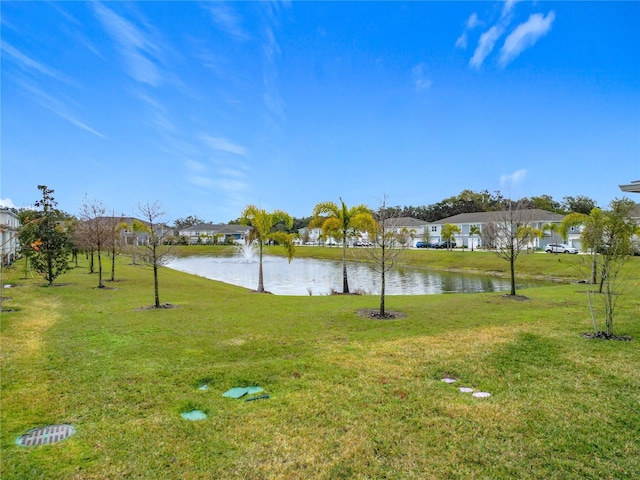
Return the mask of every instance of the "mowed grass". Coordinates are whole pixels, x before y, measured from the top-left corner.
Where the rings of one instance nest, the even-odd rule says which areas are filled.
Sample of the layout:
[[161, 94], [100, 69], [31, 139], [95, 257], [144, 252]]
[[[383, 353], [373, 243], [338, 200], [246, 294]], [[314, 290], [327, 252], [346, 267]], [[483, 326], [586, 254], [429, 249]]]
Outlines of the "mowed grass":
[[[153, 278], [149, 267], [133, 266], [123, 257], [116, 268], [117, 283], [107, 282], [109, 289], [97, 289], [97, 276], [89, 274], [86, 263], [59, 278], [57, 287], [45, 288], [41, 279], [23, 279], [20, 263], [4, 281], [15, 286], [4, 290], [5, 301], [1, 321], [1, 426], [3, 479], [161, 479], [264, 478], [319, 479], [424, 478], [615, 479], [640, 477], [640, 263], [635, 258], [628, 268], [630, 278], [620, 299], [615, 332], [635, 337], [633, 342], [588, 340], [580, 336], [591, 328], [585, 285], [573, 283], [518, 291], [528, 299], [519, 301], [495, 293], [387, 297], [387, 309], [403, 312], [404, 318], [381, 321], [359, 316], [358, 310], [378, 307], [377, 296], [336, 296], [290, 297], [256, 294], [243, 289], [164, 269], [160, 271], [160, 301], [173, 303], [176, 309], [140, 309], [153, 303]], [[15, 439], [34, 427], [62, 423], [74, 424], [78, 432], [63, 442], [37, 447], [18, 447]], [[221, 397], [230, 387], [260, 385], [271, 398], [249, 402]], [[543, 263], [537, 274], [553, 271], [563, 256], [530, 255]], [[208, 413], [206, 421], [185, 421], [179, 413], [196, 408]], [[457, 390], [463, 386], [492, 393], [490, 398], [474, 398]], [[414, 252], [431, 254], [470, 256], [471, 252]], [[456, 377], [456, 384], [443, 383], [443, 376]]]

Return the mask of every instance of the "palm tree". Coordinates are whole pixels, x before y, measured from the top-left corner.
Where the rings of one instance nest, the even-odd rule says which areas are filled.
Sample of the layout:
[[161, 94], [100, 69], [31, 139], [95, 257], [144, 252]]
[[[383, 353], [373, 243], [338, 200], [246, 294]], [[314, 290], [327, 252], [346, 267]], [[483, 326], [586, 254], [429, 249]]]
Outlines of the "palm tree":
[[473, 244], [474, 246], [473, 239], [473, 238], [476, 234], [478, 237], [482, 237], [482, 233], [480, 227], [477, 225], [471, 225], [469, 229], [469, 236], [472, 241], [471, 242], [471, 251], [475, 250], [474, 249]]
[[552, 244], [555, 240], [554, 235], [556, 234], [560, 234], [564, 237], [566, 236], [562, 235], [560, 225], [555, 223], [550, 223], [543, 225], [542, 230], [543, 233], [549, 232], [551, 239]]
[[603, 245], [603, 237], [605, 225], [605, 219], [604, 212], [598, 207], [592, 209], [588, 216], [582, 213], [574, 212], [567, 215], [563, 220], [560, 226], [559, 230], [564, 239], [566, 238], [571, 227], [582, 226], [581, 241], [583, 249], [590, 249], [592, 254], [591, 271], [591, 284], [596, 284], [598, 268], [597, 259], [597, 254]]
[[447, 241], [447, 250], [451, 250], [451, 245], [456, 233], [459, 234], [461, 233], [460, 227], [457, 225], [447, 224], [442, 227], [441, 234], [443, 241]]
[[270, 213], [253, 205], [248, 205], [241, 215], [241, 223], [253, 227], [247, 238], [248, 243], [257, 242], [259, 247], [259, 275], [257, 292], [261, 293], [265, 293], [263, 277], [263, 244], [268, 241], [273, 241], [283, 246], [287, 253], [288, 262], [292, 260], [295, 250], [293, 239], [292, 235], [283, 231], [271, 231], [276, 224], [283, 222], [288, 230], [293, 227], [293, 219], [289, 214], [281, 210], [276, 210]]
[[313, 216], [310, 226], [312, 227], [321, 225], [322, 229], [323, 239], [332, 232], [338, 232], [338, 236], [342, 238], [343, 250], [342, 260], [343, 264], [343, 293], [349, 293], [346, 257], [347, 242], [348, 238], [354, 235], [358, 230], [371, 232], [375, 231], [375, 220], [369, 208], [363, 204], [348, 208], [344, 201], [340, 197], [340, 206], [333, 202], [323, 202], [316, 205], [313, 212]]
[[533, 243], [535, 248], [535, 239], [541, 239], [544, 235], [543, 231], [528, 224], [518, 227], [517, 232], [517, 236], [523, 243], [526, 247], [527, 253], [529, 253], [529, 245]]

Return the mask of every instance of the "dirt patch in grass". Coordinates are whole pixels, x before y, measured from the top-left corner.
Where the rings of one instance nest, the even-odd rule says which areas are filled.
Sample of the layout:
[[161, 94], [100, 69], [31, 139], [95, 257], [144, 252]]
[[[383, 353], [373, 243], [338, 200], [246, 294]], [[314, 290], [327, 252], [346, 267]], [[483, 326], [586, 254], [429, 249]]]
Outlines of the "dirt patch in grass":
[[357, 312], [360, 317], [364, 318], [368, 318], [380, 320], [390, 320], [394, 319], [405, 318], [405, 314], [401, 312], [396, 311], [392, 311], [386, 310], [384, 316], [381, 316], [379, 309], [362, 309]]
[[164, 303], [157, 307], [154, 305], [137, 308], [136, 311], [145, 311], [149, 310], [166, 309], [170, 309], [177, 308], [179, 307], [175, 305], [170, 303]]
[[583, 333], [582, 335], [584, 338], [591, 339], [609, 340], [626, 341], [632, 341], [633, 337], [622, 335], [607, 334], [607, 333], [601, 331], [596, 333], [590, 332], [592, 333]]
[[521, 295], [515, 295], [505, 294], [501, 296], [503, 297], [503, 298], [515, 301], [528, 301], [529, 299], [528, 297]]

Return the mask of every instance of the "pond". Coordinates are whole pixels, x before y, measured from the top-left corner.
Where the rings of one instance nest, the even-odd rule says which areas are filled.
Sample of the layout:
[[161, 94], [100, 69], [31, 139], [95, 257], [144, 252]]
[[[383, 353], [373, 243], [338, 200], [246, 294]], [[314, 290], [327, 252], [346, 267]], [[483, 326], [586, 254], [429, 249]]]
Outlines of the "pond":
[[[302, 258], [294, 258], [290, 264], [285, 257], [265, 256], [263, 260], [264, 289], [276, 295], [294, 295], [298, 296], [319, 295], [328, 295], [334, 292], [342, 292], [342, 263], [337, 261]], [[430, 271], [395, 267], [386, 274], [386, 295], [416, 295], [450, 293], [468, 293], [510, 291], [510, 279], [489, 276]], [[257, 259], [251, 256], [224, 257], [220, 256], [192, 256], [172, 259], [166, 266], [173, 269], [215, 280], [255, 290], [258, 283], [258, 271], [259, 265]], [[380, 294], [380, 274], [366, 264], [355, 262], [348, 262], [348, 271], [349, 288], [352, 293]], [[545, 284], [542, 281], [518, 282], [517, 289]]]

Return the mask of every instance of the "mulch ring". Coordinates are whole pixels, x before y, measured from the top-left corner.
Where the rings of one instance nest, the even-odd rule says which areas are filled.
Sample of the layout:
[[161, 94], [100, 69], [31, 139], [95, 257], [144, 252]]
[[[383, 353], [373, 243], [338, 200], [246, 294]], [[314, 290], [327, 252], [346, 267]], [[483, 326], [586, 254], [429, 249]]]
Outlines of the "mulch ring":
[[607, 333], [601, 331], [596, 333], [591, 332], [589, 333], [583, 333], [582, 336], [583, 338], [592, 339], [610, 340], [627, 341], [632, 341], [633, 337], [622, 335], [607, 334]]
[[506, 294], [502, 295], [503, 298], [517, 301], [525, 301], [529, 300], [529, 298], [525, 296], [521, 295], [515, 295]]
[[357, 312], [358, 316], [364, 318], [368, 318], [380, 320], [389, 320], [401, 318], [405, 318], [406, 315], [402, 312], [386, 310], [384, 316], [381, 316], [379, 309], [362, 309]]
[[143, 311], [161, 309], [169, 309], [178, 308], [178, 306], [170, 303], [164, 303], [157, 307], [154, 305], [137, 308], [136, 311]]

